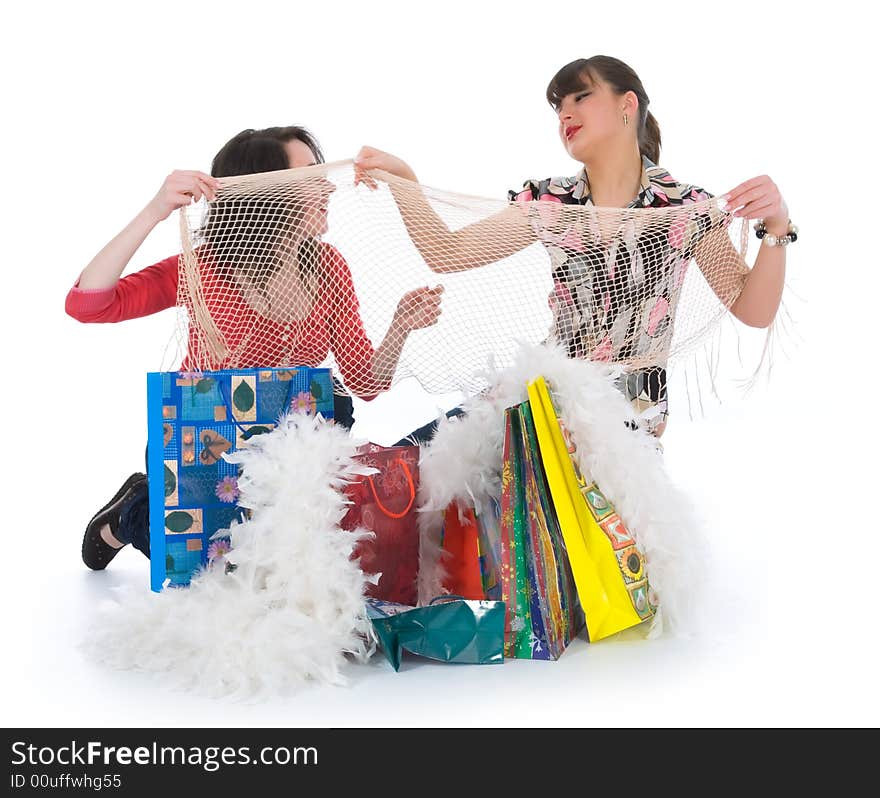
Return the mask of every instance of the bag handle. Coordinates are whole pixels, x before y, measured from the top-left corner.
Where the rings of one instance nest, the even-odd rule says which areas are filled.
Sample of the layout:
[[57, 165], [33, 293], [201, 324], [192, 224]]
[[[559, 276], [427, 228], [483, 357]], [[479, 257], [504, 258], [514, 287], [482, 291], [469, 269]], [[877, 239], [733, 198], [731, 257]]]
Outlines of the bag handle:
[[400, 465], [405, 475], [410, 487], [411, 496], [409, 502], [404, 510], [399, 513], [393, 513], [384, 506], [378, 496], [373, 480], [372, 476], [367, 477], [368, 482], [377, 505], [382, 512], [387, 516], [394, 519], [399, 519], [404, 517], [410, 510], [416, 498], [416, 490], [413, 478], [410, 469], [403, 458], [398, 458], [396, 462]]

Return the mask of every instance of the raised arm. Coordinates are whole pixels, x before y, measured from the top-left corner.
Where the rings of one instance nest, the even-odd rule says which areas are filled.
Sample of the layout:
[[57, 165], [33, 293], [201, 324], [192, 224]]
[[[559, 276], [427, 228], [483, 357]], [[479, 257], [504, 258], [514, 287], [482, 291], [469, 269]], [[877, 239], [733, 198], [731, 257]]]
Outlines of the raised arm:
[[486, 218], [455, 231], [450, 230], [434, 210], [424, 194], [412, 169], [401, 159], [372, 147], [363, 147], [355, 158], [356, 180], [374, 188], [376, 180], [367, 174], [368, 170], [380, 169], [402, 180], [387, 181], [411, 239], [430, 269], [438, 273], [462, 271], [490, 264], [509, 256], [538, 240], [521, 208], [511, 205]]
[[105, 290], [114, 287], [130, 260], [152, 230], [176, 209], [198, 201], [204, 196], [212, 200], [220, 182], [205, 173], [194, 171], [175, 171], [168, 176], [157, 194], [133, 220], [98, 253], [81, 273], [78, 283], [79, 290]]

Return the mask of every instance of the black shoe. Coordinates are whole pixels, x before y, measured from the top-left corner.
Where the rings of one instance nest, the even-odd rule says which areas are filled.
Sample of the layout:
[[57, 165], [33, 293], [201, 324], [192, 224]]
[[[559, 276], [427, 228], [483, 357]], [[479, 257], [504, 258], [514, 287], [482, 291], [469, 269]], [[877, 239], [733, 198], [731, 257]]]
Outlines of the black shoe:
[[116, 548], [108, 544], [101, 536], [100, 532], [104, 525], [109, 525], [111, 533], [117, 534], [120, 512], [126, 500], [130, 498], [136, 490], [148, 480], [144, 473], [135, 473], [128, 478], [110, 501], [95, 514], [86, 527], [82, 547], [82, 556], [84, 563], [92, 570], [103, 570], [122, 548]]

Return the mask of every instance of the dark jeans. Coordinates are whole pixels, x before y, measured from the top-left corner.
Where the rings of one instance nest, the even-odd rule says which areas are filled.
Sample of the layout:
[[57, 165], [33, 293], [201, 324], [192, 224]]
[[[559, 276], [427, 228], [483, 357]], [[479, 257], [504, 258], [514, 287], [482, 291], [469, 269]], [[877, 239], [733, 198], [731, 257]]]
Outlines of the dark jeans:
[[336, 424], [350, 430], [354, 423], [353, 406], [353, 402], [351, 396], [347, 393], [340, 394], [335, 391], [345, 391], [336, 381], [334, 377], [334, 415], [334, 419]]
[[[397, 446], [426, 444], [432, 440], [438, 428], [438, 419], [431, 422], [415, 430], [393, 445]], [[446, 413], [446, 417], [449, 418], [464, 415], [464, 410], [460, 407], [456, 407]]]
[[[115, 536], [122, 543], [131, 544], [149, 558], [150, 554], [149, 507], [148, 484], [144, 484], [128, 499], [121, 509], [118, 526]], [[338, 425], [350, 429], [354, 423], [353, 402], [350, 395], [334, 392], [334, 419]], [[344, 390], [334, 379], [334, 384], [338, 391]]]

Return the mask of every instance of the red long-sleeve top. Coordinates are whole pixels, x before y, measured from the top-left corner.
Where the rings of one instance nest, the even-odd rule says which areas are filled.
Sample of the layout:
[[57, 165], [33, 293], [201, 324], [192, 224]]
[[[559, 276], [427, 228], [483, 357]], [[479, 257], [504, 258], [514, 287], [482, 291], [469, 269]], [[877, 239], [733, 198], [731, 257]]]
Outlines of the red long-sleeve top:
[[[288, 365], [317, 366], [332, 352], [348, 388], [363, 399], [371, 399], [388, 385], [377, 383], [373, 376], [374, 348], [364, 328], [349, 266], [335, 247], [321, 242], [322, 288], [308, 317], [301, 321], [283, 325], [262, 316], [246, 302], [240, 290], [228, 279], [204, 269], [201, 273], [203, 294], [222, 296], [222, 305], [208, 301], [208, 308], [229, 352], [236, 352], [236, 367], [252, 368]], [[66, 297], [65, 310], [71, 317], [85, 323], [108, 323], [146, 316], [177, 305], [179, 255], [175, 255], [120, 279], [113, 287], [106, 289], [81, 289], [76, 282]], [[196, 364], [198, 343], [191, 330], [187, 355], [180, 369], [189, 371]], [[285, 353], [285, 363], [266, 362], [267, 353]], [[222, 282], [224, 290], [217, 292], [209, 290]]]

